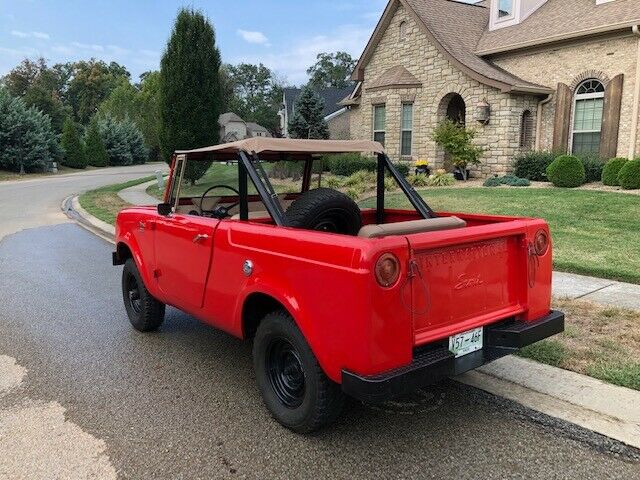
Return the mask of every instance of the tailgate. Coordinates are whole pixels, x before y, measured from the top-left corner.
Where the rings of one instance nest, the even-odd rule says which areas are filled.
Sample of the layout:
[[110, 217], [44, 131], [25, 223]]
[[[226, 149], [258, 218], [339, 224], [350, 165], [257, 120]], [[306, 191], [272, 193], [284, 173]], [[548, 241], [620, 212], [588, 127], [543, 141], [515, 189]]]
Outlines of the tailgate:
[[441, 246], [430, 246], [420, 234], [406, 237], [411, 248], [414, 273], [412, 280], [412, 306], [415, 340], [416, 345], [439, 339], [521, 313], [523, 309], [521, 300], [526, 293], [527, 259], [523, 233], [511, 233], [478, 241], [469, 241]]

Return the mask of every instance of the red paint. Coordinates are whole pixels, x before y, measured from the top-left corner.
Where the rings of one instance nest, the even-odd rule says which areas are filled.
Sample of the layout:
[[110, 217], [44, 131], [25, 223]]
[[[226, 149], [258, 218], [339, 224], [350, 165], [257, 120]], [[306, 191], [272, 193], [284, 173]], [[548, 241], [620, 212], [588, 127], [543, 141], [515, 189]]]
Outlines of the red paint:
[[[123, 210], [117, 218], [116, 241], [131, 250], [149, 291], [157, 298], [237, 337], [244, 337], [242, 314], [245, 302], [253, 293], [265, 294], [280, 302], [292, 315], [328, 376], [340, 383], [342, 368], [364, 376], [410, 364], [414, 347], [513, 316], [526, 321], [533, 321], [548, 314], [550, 309], [552, 262], [552, 249], [531, 261], [529, 247], [539, 230], [549, 231], [543, 220], [481, 215], [455, 214], [469, 223], [465, 229], [369, 239], [274, 226], [265, 220], [246, 222], [228, 219], [220, 220], [177, 214], [162, 218], [153, 208], [143, 207]], [[401, 265], [400, 280], [390, 288], [382, 288], [375, 279], [374, 269], [377, 259], [386, 252], [395, 254]], [[414, 211], [386, 210], [387, 223], [419, 218]], [[245, 259], [253, 262], [254, 272], [248, 277], [242, 272]], [[376, 214], [371, 210], [364, 210], [364, 223], [372, 223]]]

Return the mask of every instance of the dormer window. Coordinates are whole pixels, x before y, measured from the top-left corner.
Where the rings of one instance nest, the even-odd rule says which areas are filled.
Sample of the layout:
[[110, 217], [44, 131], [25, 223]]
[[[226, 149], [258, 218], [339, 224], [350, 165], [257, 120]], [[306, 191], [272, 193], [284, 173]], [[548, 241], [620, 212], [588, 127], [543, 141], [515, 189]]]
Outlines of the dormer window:
[[498, 5], [498, 19], [505, 19], [513, 17], [514, 13], [514, 0], [499, 0]]

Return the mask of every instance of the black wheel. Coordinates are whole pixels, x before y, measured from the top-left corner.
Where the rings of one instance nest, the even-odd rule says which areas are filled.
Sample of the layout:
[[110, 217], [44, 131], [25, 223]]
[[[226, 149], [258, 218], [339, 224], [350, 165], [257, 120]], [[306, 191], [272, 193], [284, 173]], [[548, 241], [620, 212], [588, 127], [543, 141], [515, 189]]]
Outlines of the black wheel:
[[287, 226], [312, 230], [317, 230], [356, 236], [362, 225], [361, 212], [356, 203], [346, 195], [336, 190], [325, 188], [321, 188], [305, 192], [290, 206], [285, 215]]
[[143, 332], [147, 332], [157, 330], [163, 322], [165, 314], [165, 305], [157, 300], [148, 292], [140, 275], [134, 260], [130, 258], [126, 262], [123, 269], [122, 282], [123, 299], [128, 316], [133, 327], [137, 330]]
[[257, 380], [265, 404], [275, 419], [284, 426], [298, 433], [310, 433], [334, 421], [340, 413], [344, 404], [344, 395], [339, 386], [333, 382], [325, 375], [302, 334], [291, 317], [286, 312], [278, 311], [267, 315], [261, 322], [256, 333], [253, 348], [253, 360]]

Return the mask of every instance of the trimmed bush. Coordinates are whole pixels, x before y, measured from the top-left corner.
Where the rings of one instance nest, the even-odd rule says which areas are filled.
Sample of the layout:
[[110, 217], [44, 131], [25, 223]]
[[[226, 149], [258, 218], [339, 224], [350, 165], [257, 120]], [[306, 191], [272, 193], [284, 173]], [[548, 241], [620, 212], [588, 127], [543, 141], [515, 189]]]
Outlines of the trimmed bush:
[[576, 155], [582, 162], [585, 168], [586, 183], [597, 182], [601, 180], [602, 174], [604, 167], [604, 163], [602, 159], [597, 155], [591, 154], [579, 154], [581, 155]]
[[409, 174], [410, 168], [408, 164], [406, 163], [395, 163], [394, 165], [399, 172], [404, 176], [407, 177]]
[[107, 166], [108, 160], [108, 155], [103, 141], [101, 139], [97, 123], [94, 119], [91, 123], [85, 135], [85, 154], [87, 163], [92, 166], [97, 167], [103, 167]]
[[335, 175], [344, 176], [349, 176], [359, 171], [363, 170], [372, 172], [376, 170], [376, 161], [370, 157], [365, 157], [357, 153], [345, 153], [347, 154], [329, 155], [324, 157], [324, 161], [328, 167], [329, 171]]
[[53, 131], [50, 118], [34, 107], [27, 107], [22, 99], [12, 97], [5, 88], [0, 87], [0, 168], [11, 171], [20, 172], [21, 165], [26, 172], [44, 171], [55, 161], [59, 160], [61, 153], [56, 136]]
[[514, 164], [514, 172], [515, 176], [533, 181], [548, 181], [546, 170], [549, 165], [555, 160], [555, 156], [552, 152], [542, 151], [534, 151], [516, 157]]
[[618, 180], [621, 187], [626, 190], [631, 190], [640, 189], [640, 158], [627, 162], [621, 169], [618, 176]]
[[488, 187], [495, 187], [503, 185], [511, 186], [516, 187], [527, 187], [531, 185], [529, 180], [512, 175], [506, 175], [502, 177], [492, 177], [488, 179], [484, 182], [483, 186]]
[[608, 161], [605, 165], [602, 174], [601, 179], [604, 185], [613, 186], [619, 186], [618, 176], [620, 171], [623, 167], [629, 160], [626, 158], [613, 158]]
[[84, 169], [87, 165], [84, 149], [81, 139], [75, 124], [69, 117], [64, 124], [61, 139], [61, 143], [64, 153], [63, 165], [77, 169]]
[[549, 179], [554, 185], [558, 187], [573, 188], [577, 187], [585, 183], [586, 176], [584, 164], [576, 157], [568, 155], [562, 155], [555, 159], [547, 168], [546, 172]]

